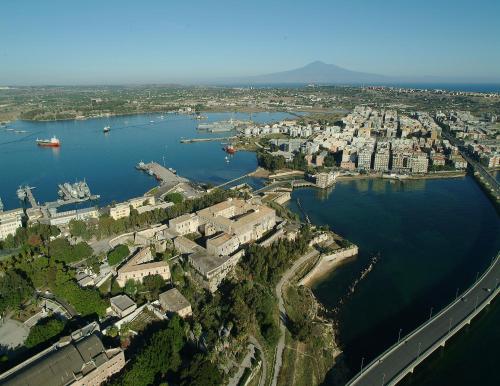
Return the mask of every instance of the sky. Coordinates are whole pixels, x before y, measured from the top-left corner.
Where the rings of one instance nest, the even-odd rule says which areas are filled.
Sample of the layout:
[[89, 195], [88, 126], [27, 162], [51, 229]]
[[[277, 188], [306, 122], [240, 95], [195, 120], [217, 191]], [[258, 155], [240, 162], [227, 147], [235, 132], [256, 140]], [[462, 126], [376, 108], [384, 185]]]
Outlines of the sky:
[[218, 78], [257, 75], [293, 69], [317, 60], [358, 71], [394, 76], [447, 76], [500, 81], [500, 0], [421, 0], [415, 1], [393, 0], [281, 0], [211, 1], [146, 0], [136, 1], [94, 0], [76, 1], [44, 0], [0, 0], [0, 85], [165, 83], [195, 82]]

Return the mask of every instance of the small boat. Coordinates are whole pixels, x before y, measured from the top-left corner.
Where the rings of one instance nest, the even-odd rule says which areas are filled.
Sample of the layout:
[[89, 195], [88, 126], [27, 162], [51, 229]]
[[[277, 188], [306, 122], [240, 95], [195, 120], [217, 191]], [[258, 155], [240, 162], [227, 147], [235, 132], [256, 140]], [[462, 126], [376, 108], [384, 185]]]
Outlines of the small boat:
[[150, 123], [154, 123], [155, 121], [154, 120], [150, 120]]
[[104, 134], [105, 133], [108, 133], [110, 131], [111, 127], [109, 126], [105, 126], [103, 129]]
[[55, 136], [54, 136], [50, 139], [38, 139], [37, 137], [36, 141], [37, 145], [43, 147], [60, 147], [60, 140]]

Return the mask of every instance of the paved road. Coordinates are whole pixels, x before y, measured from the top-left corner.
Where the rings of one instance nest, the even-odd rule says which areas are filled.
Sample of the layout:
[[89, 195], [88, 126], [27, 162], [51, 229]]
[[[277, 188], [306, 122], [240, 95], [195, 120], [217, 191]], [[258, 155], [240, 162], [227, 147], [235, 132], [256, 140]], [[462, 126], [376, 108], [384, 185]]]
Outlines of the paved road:
[[279, 374], [282, 364], [283, 351], [285, 346], [285, 335], [286, 329], [285, 324], [287, 316], [282, 295], [282, 291], [283, 285], [289, 281], [294, 276], [297, 269], [309, 259], [319, 254], [318, 250], [314, 249], [313, 250], [300, 257], [283, 275], [281, 279], [278, 283], [275, 290], [279, 305], [280, 319], [280, 338], [276, 350], [272, 386], [276, 386]]
[[471, 157], [464, 147], [460, 141], [447, 132], [443, 130], [443, 136], [450, 141], [453, 145], [458, 147], [461, 154], [467, 161], [472, 167], [474, 171], [476, 171], [481, 174], [482, 177], [487, 180], [490, 185], [495, 191], [496, 195], [499, 196], [500, 194], [500, 184], [486, 168], [482, 164]]
[[266, 382], [267, 376], [267, 361], [262, 347], [260, 343], [255, 337], [251, 335], [249, 338], [250, 343], [251, 343], [259, 350], [260, 350], [261, 355], [262, 367], [262, 371], [261, 376], [259, 382], [259, 386], [264, 386]]
[[498, 255], [493, 264], [473, 286], [442, 311], [406, 337], [402, 338], [400, 342], [370, 363], [363, 371], [351, 380], [347, 385], [381, 385], [397, 383], [402, 372], [413, 368], [437, 348], [442, 343], [460, 329], [462, 324], [468, 320], [499, 292], [500, 260]]

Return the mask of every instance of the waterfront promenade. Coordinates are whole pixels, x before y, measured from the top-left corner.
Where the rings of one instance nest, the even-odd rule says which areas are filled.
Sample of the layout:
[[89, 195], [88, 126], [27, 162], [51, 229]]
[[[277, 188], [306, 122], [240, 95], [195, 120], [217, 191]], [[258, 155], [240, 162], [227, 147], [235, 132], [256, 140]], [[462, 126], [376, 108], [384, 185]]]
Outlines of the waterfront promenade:
[[459, 296], [450, 304], [437, 314], [408, 335], [402, 338], [394, 345], [375, 359], [365, 367], [361, 366], [361, 370], [352, 380], [348, 382], [346, 386], [373, 385], [395, 385], [407, 375], [412, 372], [416, 366], [440, 347], [445, 345], [446, 341], [463, 328], [466, 324], [470, 324], [473, 318], [479, 313], [495, 298], [499, 291], [500, 265], [500, 255], [497, 255], [488, 269], [469, 289]]

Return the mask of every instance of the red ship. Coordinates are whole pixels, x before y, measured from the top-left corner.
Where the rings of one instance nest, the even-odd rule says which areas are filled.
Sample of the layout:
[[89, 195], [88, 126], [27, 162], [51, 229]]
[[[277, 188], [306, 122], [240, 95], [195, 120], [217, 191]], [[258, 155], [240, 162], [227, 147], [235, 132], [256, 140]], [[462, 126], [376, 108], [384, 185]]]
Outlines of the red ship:
[[54, 136], [50, 139], [36, 139], [36, 142], [38, 146], [47, 147], [60, 147], [60, 140]]
[[226, 145], [223, 149], [226, 153], [231, 154], [235, 154], [237, 150], [236, 149], [233, 145], [227, 144], [229, 145]]

